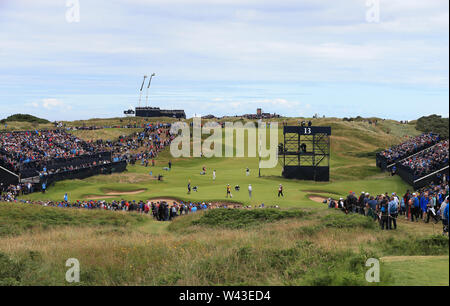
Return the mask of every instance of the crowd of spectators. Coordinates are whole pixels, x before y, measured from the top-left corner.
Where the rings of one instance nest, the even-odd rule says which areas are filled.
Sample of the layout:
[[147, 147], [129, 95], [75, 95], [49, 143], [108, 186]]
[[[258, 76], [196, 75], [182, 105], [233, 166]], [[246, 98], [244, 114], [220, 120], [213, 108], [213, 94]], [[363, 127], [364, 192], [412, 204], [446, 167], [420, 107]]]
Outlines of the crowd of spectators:
[[[169, 146], [174, 137], [169, 133], [171, 125], [165, 123], [149, 124], [141, 125], [143, 130], [127, 136], [121, 136], [117, 141], [84, 141], [78, 138], [62, 129], [50, 130], [14, 132], [0, 133], [0, 166], [21, 175], [21, 179], [39, 177], [39, 183], [35, 182], [31, 184], [33, 191], [46, 189], [42, 186], [47, 185], [47, 179], [55, 174], [64, 173], [64, 177], [70, 177], [70, 173], [79, 170], [101, 168], [95, 166], [107, 165], [112, 163], [125, 161], [134, 164], [138, 159], [146, 166], [151, 162], [154, 166], [154, 160], [163, 149]], [[28, 188], [24, 187], [27, 183], [14, 186], [8, 186], [8, 190], [2, 186], [3, 198], [13, 199], [18, 192], [28, 192]], [[133, 124], [131, 127], [136, 128]]]
[[66, 159], [81, 156], [93, 155], [97, 153], [97, 148], [85, 142], [71, 134], [61, 130], [43, 130], [41, 131], [28, 131], [20, 132], [0, 133], [0, 158], [3, 162], [3, 165], [10, 170], [17, 173], [26, 168], [32, 168], [39, 165], [43, 165], [48, 162], [55, 159]]
[[142, 160], [146, 161], [156, 158], [160, 152], [170, 145], [175, 136], [170, 134], [170, 124], [154, 124], [156, 125], [148, 124], [142, 132], [138, 132], [126, 137], [121, 137], [115, 142], [105, 142], [101, 144], [111, 149], [113, 153], [113, 157], [117, 160], [127, 160], [132, 163], [138, 160]]
[[[65, 171], [69, 171], [102, 163], [125, 160], [132, 162], [143, 159], [153, 159], [157, 157], [158, 153], [168, 146], [174, 137], [169, 134], [170, 124], [145, 124], [143, 131], [134, 133], [129, 136], [122, 136], [116, 141], [105, 141], [101, 140], [89, 142], [84, 141], [63, 130], [49, 130], [0, 133], [0, 160], [2, 166], [16, 173], [23, 173], [22, 177], [40, 176]], [[109, 158], [98, 158], [99, 153], [110, 152]]]
[[104, 200], [96, 200], [76, 201], [72, 202], [68, 201], [67, 194], [65, 196], [65, 200], [59, 201], [33, 201], [19, 200], [13, 196], [9, 199], [7, 195], [0, 199], [0, 201], [19, 203], [23, 203], [33, 205], [39, 205], [47, 207], [73, 208], [80, 209], [97, 209], [113, 211], [130, 212], [148, 214], [158, 221], [169, 221], [174, 219], [175, 217], [201, 211], [220, 208], [231, 209], [244, 208], [239, 204], [231, 204], [215, 202], [202, 202], [164, 201], [148, 200], [150, 201], [122, 200], [119, 201], [115, 200], [109, 202]]
[[427, 224], [431, 219], [436, 223], [442, 221], [444, 234], [448, 235], [448, 210], [449, 192], [448, 176], [444, 175], [440, 184], [431, 184], [414, 192], [407, 191], [402, 197], [395, 193], [387, 194], [373, 195], [363, 191], [358, 197], [354, 192], [350, 192], [346, 198], [341, 198], [337, 200], [330, 198], [324, 201], [330, 208], [341, 209], [345, 214], [358, 213], [371, 218], [380, 224], [381, 229], [392, 230], [397, 228], [397, 220], [399, 216], [404, 216], [405, 220], [419, 222], [420, 219]]
[[12, 202], [17, 200], [17, 196], [24, 195], [32, 193], [35, 191], [36, 185], [31, 183], [32, 182], [25, 183], [21, 183], [13, 185], [7, 185], [3, 183], [0, 182], [0, 201]]
[[435, 171], [441, 169], [443, 165], [448, 165], [449, 159], [449, 141], [445, 140], [417, 154], [407, 158], [400, 164], [412, 170], [415, 177], [422, 177]]
[[393, 163], [407, 157], [424, 149], [440, 141], [439, 135], [431, 133], [426, 133], [416, 137], [413, 137], [402, 143], [396, 146], [392, 147], [380, 152], [380, 155], [386, 159], [387, 163]]

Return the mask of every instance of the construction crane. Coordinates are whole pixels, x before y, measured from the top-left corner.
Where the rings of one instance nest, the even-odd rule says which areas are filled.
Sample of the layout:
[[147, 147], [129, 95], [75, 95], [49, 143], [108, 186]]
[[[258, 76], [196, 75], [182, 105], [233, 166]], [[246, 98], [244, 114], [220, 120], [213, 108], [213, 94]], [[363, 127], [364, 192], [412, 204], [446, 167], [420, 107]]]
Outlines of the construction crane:
[[144, 75], [144, 77], [140, 90], [139, 105], [137, 106], [141, 107], [141, 102], [143, 87], [145, 83], [145, 81], [147, 77], [147, 75]]
[[152, 73], [150, 77], [148, 87], [147, 85], [146, 98], [146, 107], [148, 107], [148, 94], [152, 79], [156, 74], [154, 73]]

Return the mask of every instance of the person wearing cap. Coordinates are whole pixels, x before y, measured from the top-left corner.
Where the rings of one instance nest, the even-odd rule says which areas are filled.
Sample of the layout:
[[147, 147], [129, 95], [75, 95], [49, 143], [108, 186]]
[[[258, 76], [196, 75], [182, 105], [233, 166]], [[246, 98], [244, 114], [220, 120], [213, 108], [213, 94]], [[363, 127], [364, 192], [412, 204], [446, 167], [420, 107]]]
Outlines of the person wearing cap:
[[250, 183], [248, 187], [249, 198], [251, 199], [252, 195], [252, 187]]
[[368, 208], [368, 211], [367, 216], [371, 217], [375, 220], [373, 221], [377, 220], [377, 214], [376, 212], [378, 203], [374, 196], [370, 196], [370, 198], [367, 204]]
[[334, 201], [333, 202], [332, 198], [328, 198], [328, 208], [335, 208], [335, 204], [336, 205]]
[[420, 215], [420, 202], [418, 198], [416, 193], [413, 193], [412, 202], [411, 223], [412, 222], [414, 222], [414, 216], [416, 219], [416, 221], [417, 223]]
[[229, 184], [227, 184], [226, 189], [226, 195], [227, 199], [229, 195], [232, 199], [231, 188]]
[[394, 195], [396, 194], [394, 192], [393, 195], [390, 199], [390, 201], [388, 204], [388, 214], [389, 222], [388, 227], [391, 231], [392, 230], [394, 226], [395, 231], [397, 229], [397, 225], [398, 209], [398, 203], [395, 199]]
[[284, 197], [283, 192], [283, 188], [282, 184], [279, 184], [278, 193], [278, 197], [280, 197], [280, 195]]

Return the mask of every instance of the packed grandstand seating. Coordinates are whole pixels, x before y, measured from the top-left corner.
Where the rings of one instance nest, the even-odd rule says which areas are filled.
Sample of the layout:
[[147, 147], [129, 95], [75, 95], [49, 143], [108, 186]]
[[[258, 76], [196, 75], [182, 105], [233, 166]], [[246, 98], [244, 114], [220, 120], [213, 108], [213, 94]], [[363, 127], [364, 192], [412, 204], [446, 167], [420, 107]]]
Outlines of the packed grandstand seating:
[[[0, 166], [19, 175], [22, 179], [39, 177], [39, 183], [33, 182], [31, 190], [37, 191], [42, 189], [41, 183], [49, 183], [61, 179], [80, 178], [101, 173], [111, 173], [111, 170], [122, 171], [126, 168], [121, 163], [135, 163], [138, 159], [148, 166], [149, 160], [157, 157], [158, 153], [170, 144], [174, 137], [169, 132], [171, 124], [159, 123], [157, 124], [145, 124], [141, 132], [134, 133], [128, 136], [121, 136], [117, 141], [84, 141], [62, 129], [52, 130], [30, 131], [0, 133]], [[22, 188], [21, 192], [32, 192], [27, 188]]]
[[445, 140], [417, 154], [405, 159], [401, 164], [409, 169], [413, 171], [415, 177], [422, 177], [426, 175], [436, 171], [442, 168], [443, 166], [448, 165], [449, 159], [449, 141]]
[[[31, 131], [4, 133], [0, 133], [0, 158], [4, 167], [16, 173], [20, 173], [26, 176], [30, 176], [37, 175], [48, 164], [56, 163], [54, 161], [66, 161], [82, 156], [95, 156], [99, 149], [74, 136], [61, 130], [43, 130], [41, 131]], [[67, 162], [63, 163], [67, 166]]]
[[393, 163], [414, 154], [431, 146], [440, 141], [439, 135], [431, 133], [426, 133], [419, 136], [411, 138], [404, 142], [396, 146], [386, 149], [378, 154], [386, 159], [387, 163]]

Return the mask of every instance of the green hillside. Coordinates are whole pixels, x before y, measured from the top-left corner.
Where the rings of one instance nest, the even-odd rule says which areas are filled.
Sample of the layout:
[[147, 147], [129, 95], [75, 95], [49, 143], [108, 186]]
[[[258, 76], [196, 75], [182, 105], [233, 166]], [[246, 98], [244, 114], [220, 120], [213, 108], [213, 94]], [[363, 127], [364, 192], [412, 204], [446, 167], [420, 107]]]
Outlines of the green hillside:
[[[167, 149], [157, 158], [155, 167], [128, 166], [128, 171], [120, 174], [94, 176], [84, 180], [61, 181], [50, 187], [45, 195], [38, 193], [22, 197], [21, 200], [62, 200], [64, 193], [68, 193], [69, 201], [92, 199], [145, 200], [159, 198], [214, 202], [236, 202], [254, 207], [264, 203], [266, 207], [277, 205], [282, 209], [215, 210], [179, 217], [173, 222], [156, 222], [149, 216], [130, 213], [42, 207], [31, 204], [0, 203], [0, 284], [41, 285], [65, 285], [66, 259], [76, 257], [81, 263], [81, 285], [379, 285], [448, 285], [448, 274], [438, 272], [448, 267], [448, 239], [438, 235], [443, 231], [440, 225], [407, 222], [400, 217], [398, 231], [381, 231], [376, 223], [360, 215], [347, 216], [311, 199], [311, 197], [338, 197], [347, 195], [349, 191], [377, 194], [394, 191], [401, 194], [409, 188], [399, 177], [381, 173], [375, 166], [375, 153], [383, 148], [402, 141], [402, 137], [420, 134], [412, 125], [380, 120], [376, 126], [363, 121], [349, 122], [334, 118], [314, 119], [314, 125], [332, 126], [331, 149], [331, 183], [319, 183], [285, 179], [281, 177], [281, 163], [272, 169], [262, 169], [258, 178], [258, 158], [172, 158]], [[104, 130], [74, 132], [80, 137], [87, 139], [113, 139], [134, 129], [111, 128]], [[364, 277], [366, 270], [365, 263], [368, 258], [381, 259], [381, 283], [367, 283]], [[233, 199], [226, 199], [225, 185], [241, 185], [241, 192], [233, 191]], [[107, 125], [118, 125], [120, 118], [108, 121], [89, 121]], [[277, 198], [277, 188], [280, 183], [284, 185], [284, 198]], [[187, 195], [188, 180], [199, 189]], [[417, 263], [423, 262], [423, 255], [428, 258], [418, 274]], [[171, 171], [163, 170], [170, 159], [173, 163]], [[153, 176], [164, 175], [163, 181], [154, 180], [150, 175], [151, 170]], [[247, 191], [248, 184], [252, 184], [253, 192], [251, 200]], [[298, 124], [298, 118], [289, 118], [288, 124]], [[199, 175], [203, 166], [207, 167], [207, 175]], [[282, 141], [281, 127], [284, 118], [280, 121], [279, 142]], [[217, 179], [212, 181], [212, 172], [215, 168]], [[250, 167], [250, 175], [246, 177], [245, 170]], [[77, 122], [74, 127], [87, 122]]]

